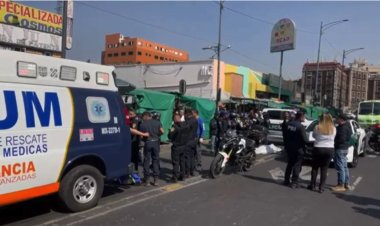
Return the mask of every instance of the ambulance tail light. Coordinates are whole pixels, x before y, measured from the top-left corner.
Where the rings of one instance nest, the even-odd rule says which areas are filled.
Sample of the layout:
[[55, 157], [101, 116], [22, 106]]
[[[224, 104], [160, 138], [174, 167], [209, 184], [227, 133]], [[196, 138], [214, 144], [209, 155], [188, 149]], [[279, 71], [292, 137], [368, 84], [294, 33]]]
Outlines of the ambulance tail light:
[[96, 78], [97, 84], [104, 85], [108, 85], [109, 83], [109, 74], [107, 73], [101, 72], [97, 72], [96, 74]]
[[23, 62], [17, 62], [17, 73], [19, 77], [36, 78], [37, 76], [37, 65], [33, 63]]

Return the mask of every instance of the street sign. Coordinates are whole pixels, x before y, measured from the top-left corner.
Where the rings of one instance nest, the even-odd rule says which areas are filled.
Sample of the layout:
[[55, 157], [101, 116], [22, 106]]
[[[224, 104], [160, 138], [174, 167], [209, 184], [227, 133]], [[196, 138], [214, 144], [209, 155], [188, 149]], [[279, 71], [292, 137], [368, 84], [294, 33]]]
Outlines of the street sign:
[[287, 18], [284, 18], [277, 22], [272, 29], [271, 38], [270, 52], [280, 52], [288, 50], [292, 50], [295, 49], [296, 36], [295, 29], [295, 23], [291, 20]]

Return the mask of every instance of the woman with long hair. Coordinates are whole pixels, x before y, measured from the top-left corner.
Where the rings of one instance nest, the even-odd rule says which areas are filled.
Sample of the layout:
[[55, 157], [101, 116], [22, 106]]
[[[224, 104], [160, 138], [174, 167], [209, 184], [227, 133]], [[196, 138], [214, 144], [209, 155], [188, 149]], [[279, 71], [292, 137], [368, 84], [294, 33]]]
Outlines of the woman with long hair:
[[316, 185], [316, 181], [319, 168], [321, 172], [320, 175], [319, 193], [323, 193], [327, 175], [328, 168], [334, 152], [334, 141], [336, 133], [336, 129], [331, 115], [325, 112], [320, 118], [319, 123], [315, 128], [313, 132], [313, 137], [315, 138], [314, 147], [312, 155], [312, 167], [311, 182], [308, 188], [313, 191], [317, 191]]

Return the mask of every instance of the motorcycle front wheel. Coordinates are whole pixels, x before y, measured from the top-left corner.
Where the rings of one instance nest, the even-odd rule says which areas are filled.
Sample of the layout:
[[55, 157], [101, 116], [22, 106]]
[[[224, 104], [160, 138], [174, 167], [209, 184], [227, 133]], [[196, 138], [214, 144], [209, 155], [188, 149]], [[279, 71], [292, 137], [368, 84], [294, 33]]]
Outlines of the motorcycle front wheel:
[[216, 178], [220, 176], [223, 172], [225, 168], [226, 167], [222, 167], [223, 162], [224, 160], [224, 156], [218, 153], [213, 160], [210, 167], [210, 176], [215, 179]]

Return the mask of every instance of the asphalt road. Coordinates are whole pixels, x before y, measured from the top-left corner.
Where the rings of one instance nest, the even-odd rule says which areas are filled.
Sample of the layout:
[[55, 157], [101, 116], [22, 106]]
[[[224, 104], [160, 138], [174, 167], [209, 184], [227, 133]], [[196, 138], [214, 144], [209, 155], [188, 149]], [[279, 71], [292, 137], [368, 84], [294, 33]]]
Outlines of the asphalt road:
[[[65, 213], [54, 207], [54, 198], [42, 198], [0, 209], [0, 224], [21, 225], [136, 225], [163, 225], [167, 226], [176, 225], [184, 226], [205, 225], [305, 225], [313, 226], [360, 225], [367, 226], [380, 224], [380, 184], [378, 180], [378, 175], [380, 159], [379, 155], [371, 155], [360, 159], [358, 167], [351, 170], [351, 181], [354, 189], [348, 192], [337, 194], [327, 190], [322, 194], [311, 192], [306, 189], [310, 175], [310, 167], [304, 166], [301, 174], [304, 180], [300, 189], [291, 189], [280, 184], [283, 179], [282, 175], [286, 164], [280, 155], [262, 157], [251, 172], [244, 174], [227, 174], [215, 180], [200, 176], [195, 177], [185, 183], [172, 184], [163, 180], [160, 188], [130, 187], [132, 188], [108, 187], [104, 197], [96, 208], [82, 213]], [[167, 154], [163, 154], [162, 164], [163, 172], [163, 178], [170, 176], [170, 167]], [[327, 184], [332, 187], [336, 182], [336, 171], [330, 168]], [[212, 158], [204, 155], [204, 164], [206, 169]]]

